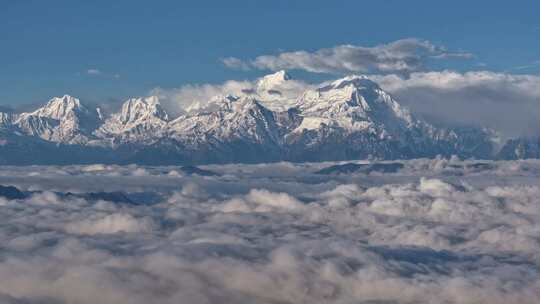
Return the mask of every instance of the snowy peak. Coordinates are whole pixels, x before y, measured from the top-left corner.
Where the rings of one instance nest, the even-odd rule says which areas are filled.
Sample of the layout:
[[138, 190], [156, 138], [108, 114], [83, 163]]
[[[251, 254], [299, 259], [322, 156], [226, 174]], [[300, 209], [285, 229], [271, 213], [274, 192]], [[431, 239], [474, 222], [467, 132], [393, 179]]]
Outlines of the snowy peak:
[[328, 89], [340, 89], [345, 88], [351, 86], [358, 89], [368, 89], [375, 90], [381, 88], [376, 83], [370, 80], [367, 76], [363, 75], [350, 75], [334, 81], [328, 86], [323, 87], [321, 90]]
[[413, 119], [409, 111], [399, 105], [389, 94], [384, 91], [374, 82], [364, 76], [353, 75], [342, 78], [320, 87], [314, 90], [308, 90], [299, 98], [297, 106], [301, 110], [307, 115], [313, 115], [330, 118], [346, 117], [350, 117], [357, 120], [373, 120], [384, 113], [382, 119], [399, 119], [411, 123]]
[[306, 91], [298, 100], [296, 105], [303, 118], [302, 124], [295, 130], [296, 134], [305, 130], [317, 130], [328, 126], [339, 128], [347, 133], [361, 131], [384, 134], [397, 134], [415, 125], [415, 120], [407, 109], [403, 108], [387, 93], [376, 84], [365, 76], [352, 75], [322, 85], [315, 89]]
[[147, 120], [148, 119], [155, 118], [166, 121], [168, 120], [168, 115], [161, 105], [157, 96], [150, 96], [143, 98], [134, 98], [127, 100], [123, 105], [119, 117], [120, 122], [124, 124]]
[[204, 115], [212, 113], [242, 113], [258, 107], [264, 107], [258, 100], [251, 96], [242, 96], [240, 97], [232, 95], [228, 95], [224, 96], [216, 96], [204, 104], [196, 103], [187, 108], [188, 116]]
[[220, 110], [228, 112], [242, 113], [254, 108], [261, 107], [260, 103], [254, 98], [246, 96], [237, 98], [230, 96], [227, 98], [222, 99], [219, 104]]
[[44, 117], [45, 117], [57, 120], [61, 120], [74, 113], [83, 112], [88, 112], [88, 109], [81, 104], [79, 99], [73, 97], [68, 95], [64, 95], [63, 97], [55, 97], [50, 100], [46, 105], [29, 114]]
[[[249, 146], [269, 151], [278, 149], [278, 139], [279, 128], [275, 120], [275, 113], [261, 105], [255, 98], [247, 96], [237, 97], [231, 95], [219, 98], [215, 98], [207, 104], [207, 109], [198, 112], [194, 111], [176, 119], [169, 124], [170, 137], [179, 142], [189, 143], [189, 148], [196, 147], [203, 149], [230, 149], [230, 144], [243, 146], [242, 150]], [[241, 150], [230, 153], [243, 153]]]
[[150, 96], [149, 97], [128, 99], [122, 106], [120, 112], [112, 115], [95, 133], [98, 137], [106, 140], [109, 139], [119, 138], [122, 142], [135, 140], [136, 141], [150, 141], [159, 137], [168, 124], [169, 119], [168, 115], [159, 102], [158, 96]]
[[91, 133], [96, 129], [102, 121], [99, 117], [97, 110], [90, 110], [81, 103], [79, 99], [65, 94], [63, 97], [56, 97], [51, 99], [42, 107], [30, 113], [22, 113], [18, 115], [14, 122], [14, 126], [22, 133], [32, 136], [37, 136], [43, 139], [54, 142], [71, 143], [77, 144], [86, 143], [91, 137]]
[[290, 76], [286, 71], [282, 70], [277, 72], [276, 73], [267, 75], [261, 78], [257, 81], [257, 89], [260, 90], [271, 90], [287, 81], [292, 79], [291, 78]]
[[299, 95], [303, 93], [306, 89], [312, 86], [302, 81], [294, 80], [284, 71], [280, 71], [273, 74], [267, 75], [258, 79], [254, 85], [252, 95], [253, 96], [268, 108], [274, 111], [280, 112], [285, 111], [295, 106]]
[[204, 103], [198, 102], [194, 103], [185, 109], [188, 115], [194, 115], [204, 113], [209, 113], [219, 111], [223, 105], [225, 105], [235, 101], [239, 99], [239, 97], [232, 95], [227, 95], [225, 96], [219, 95], [213, 97], [207, 102], [202, 102]]

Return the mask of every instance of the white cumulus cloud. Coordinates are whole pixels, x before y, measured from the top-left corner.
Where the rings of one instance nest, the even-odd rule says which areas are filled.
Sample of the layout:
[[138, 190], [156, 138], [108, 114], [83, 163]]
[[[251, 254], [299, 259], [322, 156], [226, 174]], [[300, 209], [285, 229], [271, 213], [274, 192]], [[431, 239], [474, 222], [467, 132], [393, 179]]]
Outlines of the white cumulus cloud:
[[370, 47], [351, 45], [340, 45], [330, 48], [320, 49], [312, 52], [303, 50], [290, 52], [283, 52], [276, 55], [263, 55], [251, 60], [243, 60], [233, 57], [226, 58], [221, 61], [228, 67], [244, 69], [252, 68], [276, 71], [284, 69], [295, 69], [318, 73], [333, 73], [338, 74], [357, 73], [380, 72], [387, 73], [391, 72], [400, 73], [408, 73], [422, 69], [427, 59], [469, 58], [473, 56], [469, 53], [448, 51], [445, 47], [436, 45], [428, 41], [414, 38], [410, 38]]

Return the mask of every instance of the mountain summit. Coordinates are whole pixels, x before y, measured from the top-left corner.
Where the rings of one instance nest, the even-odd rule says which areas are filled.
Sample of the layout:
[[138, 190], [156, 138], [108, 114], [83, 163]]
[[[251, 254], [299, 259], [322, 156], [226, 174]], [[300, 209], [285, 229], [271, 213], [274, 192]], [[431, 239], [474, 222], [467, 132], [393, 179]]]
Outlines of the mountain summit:
[[123, 143], [134, 141], [146, 141], [156, 136], [159, 136], [166, 126], [169, 119], [167, 112], [162, 107], [156, 95], [142, 98], [131, 98], [124, 102], [119, 112], [112, 115], [95, 133], [99, 137], [103, 139], [115, 139]]
[[68, 95], [61, 97], [52, 98], [46, 105], [30, 113], [23, 113], [17, 116], [15, 123], [16, 127], [23, 133], [32, 136], [36, 136], [48, 141], [73, 144], [82, 144], [87, 142], [91, 136], [91, 134], [101, 122], [101, 118], [97, 109], [90, 109], [81, 104], [80, 100]]
[[67, 116], [74, 115], [81, 112], [86, 112], [88, 111], [85, 107], [81, 106], [80, 100], [69, 95], [65, 95], [62, 97], [57, 97], [53, 98], [44, 106], [31, 113], [33, 115], [43, 117], [47, 117], [52, 119], [61, 120], [67, 118]]
[[267, 75], [259, 79], [256, 86], [258, 90], [272, 90], [281, 85], [287, 81], [292, 79], [286, 71], [282, 70], [273, 74]]

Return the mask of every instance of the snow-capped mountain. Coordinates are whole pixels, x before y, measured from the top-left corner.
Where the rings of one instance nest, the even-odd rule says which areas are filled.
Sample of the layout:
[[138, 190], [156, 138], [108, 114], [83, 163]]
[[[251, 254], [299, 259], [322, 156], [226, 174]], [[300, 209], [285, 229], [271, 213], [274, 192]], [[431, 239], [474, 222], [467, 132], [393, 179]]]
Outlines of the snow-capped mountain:
[[123, 104], [119, 113], [115, 113], [108, 119], [104, 123], [94, 134], [99, 138], [106, 140], [109, 139], [114, 139], [116, 143], [127, 143], [131, 142], [144, 141], [148, 143], [153, 138], [159, 137], [166, 129], [169, 118], [168, 115], [159, 102], [158, 98], [154, 96], [143, 98], [133, 98], [128, 100]]
[[476, 135], [476, 147], [465, 147], [461, 139], [461, 130], [438, 129], [431, 125], [416, 118], [375, 83], [364, 76], [348, 76], [305, 92], [298, 100], [296, 106], [302, 118], [301, 122], [286, 138], [292, 154], [290, 158], [298, 161], [306, 158], [310, 160], [329, 159], [344, 159], [373, 157], [387, 159], [423, 157], [434, 156], [438, 154], [447, 155], [454, 153], [466, 157], [472, 156], [485, 158], [490, 156], [491, 145], [488, 134], [480, 130]]
[[244, 84], [245, 88], [240, 91], [230, 92], [226, 95], [220, 96], [221, 95], [214, 96], [208, 100], [197, 101], [188, 106], [185, 111], [192, 114], [202, 111], [207, 111], [213, 108], [218, 108], [221, 101], [231, 97], [235, 98], [240, 97], [249, 97], [255, 99], [270, 110], [278, 112], [283, 111], [295, 106], [298, 97], [305, 89], [308, 85], [305, 83], [292, 79], [286, 71], [278, 71], [276, 73], [264, 76], [249, 84]]
[[25, 153], [39, 162], [39, 151], [30, 151], [38, 146], [57, 151], [59, 156], [78, 159], [72, 162], [133, 162], [166, 164], [187, 163], [240, 162], [258, 162], [284, 160], [303, 161], [340, 160], [373, 157], [387, 159], [426, 157], [455, 154], [467, 157], [488, 158], [492, 153], [491, 134], [483, 130], [473, 129], [440, 129], [418, 119], [366, 76], [350, 76], [306, 90], [294, 98], [292, 92], [298, 91], [298, 84], [284, 70], [262, 78], [255, 82], [253, 91], [237, 96], [230, 95], [211, 98], [208, 102], [191, 105], [181, 116], [171, 119], [155, 96], [128, 99], [116, 113], [104, 118], [99, 108], [89, 108], [70, 95], [51, 99], [46, 105], [32, 112], [16, 114], [0, 112], [0, 136], [5, 139], [0, 147], [0, 162], [9, 163], [10, 157], [1, 157], [2, 153], [13, 153], [20, 142], [29, 142]]
[[286, 72], [286, 71], [282, 70], [275, 73], [267, 75], [257, 80], [257, 84], [256, 86], [259, 91], [269, 91], [277, 89], [277, 87], [288, 81], [292, 79], [290, 75]]
[[278, 124], [275, 118], [275, 113], [266, 108], [258, 101], [250, 97], [238, 97], [228, 96], [218, 100], [213, 100], [209, 107], [194, 114], [187, 114], [176, 119], [169, 124], [169, 131], [168, 138], [175, 141], [177, 145], [183, 147], [184, 152], [189, 151], [196, 153], [202, 151], [209, 156], [201, 155], [203, 159], [207, 157], [216, 161], [233, 161], [241, 159], [252, 162], [261, 156], [266, 160], [275, 160], [279, 159], [282, 143]]
[[90, 109], [81, 104], [80, 100], [68, 95], [64, 95], [66, 96], [53, 98], [44, 106], [34, 111], [13, 116], [11, 122], [17, 129], [20, 133], [30, 136], [35, 136], [48, 141], [60, 143], [79, 144], [85, 144], [92, 136], [92, 132], [98, 127], [101, 122], [101, 118], [98, 109]]
[[324, 125], [343, 129], [349, 132], [358, 131], [375, 132], [377, 127], [383, 127], [388, 131], [401, 131], [412, 127], [415, 123], [409, 111], [403, 108], [376, 84], [363, 76], [349, 76], [313, 90], [306, 91], [299, 99], [296, 105], [304, 118], [303, 123], [298, 127], [298, 131], [318, 129]]

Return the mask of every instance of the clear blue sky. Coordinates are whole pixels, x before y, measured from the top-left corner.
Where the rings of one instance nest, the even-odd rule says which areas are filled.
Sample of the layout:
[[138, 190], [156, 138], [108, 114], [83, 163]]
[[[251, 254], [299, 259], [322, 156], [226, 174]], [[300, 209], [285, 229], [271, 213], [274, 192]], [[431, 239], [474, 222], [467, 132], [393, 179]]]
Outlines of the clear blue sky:
[[[370, 46], [410, 37], [425, 39], [453, 50], [461, 50], [473, 53], [475, 58], [454, 63], [449, 68], [460, 70], [484, 69], [538, 74], [540, 69], [511, 70], [516, 67], [540, 60], [540, 1], [372, 1], [320, 0], [300, 1], [286, 0], [262, 1], [248, 0], [236, 1], [182, 0], [178, 1], [100, 0], [85, 1], [81, 0], [0, 0], [0, 103], [15, 106], [25, 103], [43, 102], [52, 96], [67, 93], [96, 102], [145, 94], [154, 87], [176, 87], [189, 83], [215, 83], [230, 79], [244, 79], [262, 75], [265, 71], [244, 71], [227, 68], [219, 60], [225, 57], [251, 58], [265, 54], [273, 54], [280, 51], [311, 50], [343, 44]], [[102, 75], [88, 75], [88, 69], [99, 69]]]

